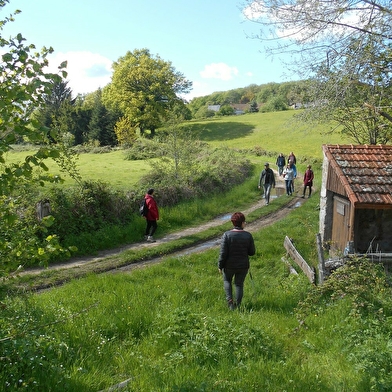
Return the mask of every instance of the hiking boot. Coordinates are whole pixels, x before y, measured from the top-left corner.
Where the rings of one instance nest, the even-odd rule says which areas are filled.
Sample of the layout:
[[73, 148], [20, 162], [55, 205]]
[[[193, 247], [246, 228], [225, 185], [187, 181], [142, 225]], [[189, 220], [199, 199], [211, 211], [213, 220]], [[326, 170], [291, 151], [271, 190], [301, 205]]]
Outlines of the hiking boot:
[[156, 242], [156, 240], [154, 240], [152, 236], [148, 236], [147, 238], [147, 242]]
[[229, 300], [228, 301], [228, 306], [230, 310], [235, 310], [236, 306], [232, 299], [231, 299]]
[[144, 240], [146, 240], [147, 242], [148, 236], [149, 235], [144, 235]]

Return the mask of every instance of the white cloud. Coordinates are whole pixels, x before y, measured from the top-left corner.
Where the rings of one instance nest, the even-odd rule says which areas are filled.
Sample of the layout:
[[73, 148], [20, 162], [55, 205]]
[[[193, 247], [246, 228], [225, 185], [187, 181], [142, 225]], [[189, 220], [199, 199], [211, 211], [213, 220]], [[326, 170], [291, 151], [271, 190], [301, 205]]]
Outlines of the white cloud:
[[238, 75], [238, 69], [235, 67], [231, 67], [224, 63], [212, 63], [210, 64], [205, 66], [203, 71], [200, 72], [201, 77], [207, 79], [216, 79], [225, 80], [225, 81], [233, 79], [234, 76]]
[[[356, 11], [349, 11], [345, 10], [342, 14], [342, 9], [334, 6], [332, 1], [331, 5], [327, 2], [318, 4], [320, 9], [319, 12], [320, 16], [327, 15], [333, 21], [340, 22], [337, 24], [324, 22], [324, 28], [320, 29], [317, 24], [315, 29], [311, 20], [306, 23], [305, 22], [299, 23], [296, 18], [292, 18], [293, 9], [298, 7], [290, 1], [282, 2], [280, 6], [272, 6], [264, 0], [254, 0], [242, 9], [242, 13], [245, 19], [263, 24], [270, 28], [265, 30], [266, 37], [270, 39], [275, 38], [288, 38], [297, 41], [309, 40], [309, 42], [323, 39], [332, 35], [338, 35], [347, 29], [346, 25], [361, 28], [361, 21], [360, 12]], [[314, 10], [314, 3], [304, 2], [301, 9], [302, 16], [306, 15], [308, 6], [309, 14], [318, 14]], [[369, 15], [363, 20], [367, 20], [372, 17]]]
[[58, 66], [64, 61], [68, 62], [66, 70], [68, 74], [67, 78], [68, 82], [68, 86], [72, 89], [73, 95], [82, 94], [92, 92], [107, 85], [111, 81], [112, 71], [112, 61], [107, 58], [95, 53], [85, 51], [83, 52], [79, 52], [55, 53], [49, 57], [49, 63], [48, 72], [57, 72]]

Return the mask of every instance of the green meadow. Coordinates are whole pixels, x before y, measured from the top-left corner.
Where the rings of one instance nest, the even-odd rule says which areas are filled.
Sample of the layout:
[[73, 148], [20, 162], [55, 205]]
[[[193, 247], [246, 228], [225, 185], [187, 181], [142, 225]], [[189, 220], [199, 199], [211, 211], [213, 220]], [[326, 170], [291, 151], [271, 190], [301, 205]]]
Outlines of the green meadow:
[[[200, 139], [215, 147], [227, 147], [244, 151], [251, 161], [258, 164], [260, 160], [256, 157], [255, 152], [275, 163], [277, 154], [281, 152], [287, 156], [290, 151], [294, 151], [300, 163], [305, 159], [315, 159], [321, 162], [322, 156], [321, 144], [349, 143], [338, 133], [329, 133], [329, 126], [320, 126], [316, 129], [310, 129], [304, 125], [300, 126], [293, 118], [297, 112], [292, 111], [274, 113], [259, 113], [217, 118], [212, 120], [198, 121], [192, 121], [184, 125], [189, 129]], [[78, 169], [83, 179], [105, 181], [117, 189], [129, 189], [137, 183], [141, 175], [151, 169], [147, 161], [128, 161], [124, 159], [126, 154], [124, 150], [119, 150], [108, 153], [83, 153], [78, 156]], [[11, 162], [24, 159], [28, 151], [17, 151], [8, 153], [6, 159]], [[64, 186], [74, 185], [74, 181], [63, 174]], [[48, 162], [50, 170], [58, 170], [55, 164]]]
[[[282, 259], [287, 254], [282, 244], [286, 235], [292, 238], [298, 250], [311, 266], [317, 267], [316, 235], [318, 230], [320, 167], [316, 167], [316, 193], [301, 206], [293, 209], [287, 217], [254, 233], [256, 255], [251, 258], [251, 273], [247, 278], [242, 309], [229, 311], [225, 302], [222, 279], [217, 270], [218, 247], [198, 253], [163, 257], [160, 263], [126, 272], [119, 270], [103, 274], [92, 273], [72, 279], [63, 276], [64, 285], [33, 294], [29, 289], [39, 277], [25, 278], [26, 287], [20, 277], [5, 284], [1, 294], [0, 391], [127, 391], [151, 392], [282, 391], [359, 392], [392, 390], [392, 347], [391, 342], [392, 292], [381, 266], [355, 260], [321, 286], [312, 285], [298, 267], [293, 275]], [[345, 143], [337, 135], [325, 137], [321, 132], [306, 135], [304, 130], [287, 128], [292, 112], [250, 115], [191, 123], [202, 139], [212, 144], [242, 150], [261, 168], [265, 159], [273, 158], [276, 151], [295, 151], [301, 169], [310, 159], [321, 163], [323, 143]], [[211, 211], [228, 212], [245, 208], [259, 197], [255, 188], [257, 167], [253, 176], [226, 194], [201, 201], [193, 201], [163, 212], [162, 233], [174, 230], [167, 222], [200, 222], [210, 217]], [[103, 173], [114, 181], [110, 173], [121, 161], [121, 151], [99, 155], [94, 165], [86, 163], [82, 173]], [[172, 242], [139, 252], [129, 250], [112, 257], [125, 263], [166, 254]], [[250, 214], [247, 220], [252, 221], [278, 207], [284, 208], [284, 196]], [[214, 229], [217, 237], [228, 229], [228, 224]], [[257, 156], [252, 151], [257, 145], [267, 153]]]

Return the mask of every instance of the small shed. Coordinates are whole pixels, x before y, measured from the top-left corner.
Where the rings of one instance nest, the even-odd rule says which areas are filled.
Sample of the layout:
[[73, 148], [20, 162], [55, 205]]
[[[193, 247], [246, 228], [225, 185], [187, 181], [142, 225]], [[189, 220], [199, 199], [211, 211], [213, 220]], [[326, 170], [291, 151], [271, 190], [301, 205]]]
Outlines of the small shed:
[[323, 244], [327, 245], [331, 255], [352, 253], [361, 254], [382, 254], [392, 259], [392, 146], [382, 145], [323, 145], [323, 169], [320, 199], [320, 233]]

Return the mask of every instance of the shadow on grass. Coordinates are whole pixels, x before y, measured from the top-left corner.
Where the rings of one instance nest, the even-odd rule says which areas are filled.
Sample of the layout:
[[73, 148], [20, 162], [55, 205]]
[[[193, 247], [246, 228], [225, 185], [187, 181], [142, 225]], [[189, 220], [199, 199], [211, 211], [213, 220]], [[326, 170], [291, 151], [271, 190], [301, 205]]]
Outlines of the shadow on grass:
[[232, 139], [237, 139], [242, 138], [250, 134], [254, 131], [254, 127], [248, 124], [233, 122], [209, 122], [207, 125], [206, 123], [200, 124], [193, 124], [189, 126], [191, 131], [197, 134], [199, 139], [207, 142], [212, 141], [226, 141]]

